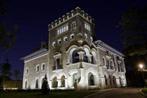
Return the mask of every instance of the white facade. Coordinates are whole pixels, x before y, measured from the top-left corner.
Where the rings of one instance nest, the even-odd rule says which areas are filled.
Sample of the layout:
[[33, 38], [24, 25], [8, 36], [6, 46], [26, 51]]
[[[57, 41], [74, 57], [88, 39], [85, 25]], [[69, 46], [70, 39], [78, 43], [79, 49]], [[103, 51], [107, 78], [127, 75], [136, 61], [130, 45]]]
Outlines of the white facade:
[[[69, 26], [66, 32], [69, 32], [66, 34], [63, 33], [65, 32], [61, 32], [65, 35], [60, 34], [59, 36], [59, 31], [58, 31], [62, 26], [56, 29], [56, 27], [61, 24], [68, 21], [74, 19], [75, 16], [76, 18], [77, 19], [81, 19], [81, 21], [85, 21], [86, 20], [86, 28], [85, 28], [83, 23], [83, 28], [87, 29], [87, 32], [92, 32], [91, 19], [90, 19], [83, 16], [83, 17], [78, 12], [74, 15], [71, 11], [71, 16], [67, 16], [67, 18], [62, 21], [59, 20], [58, 24], [56, 23], [49, 28], [49, 43], [48, 49], [41, 49], [23, 58], [24, 62], [23, 86], [23, 89], [40, 89], [42, 84], [42, 80], [45, 76], [46, 75], [47, 77], [50, 89], [75, 89], [73, 88], [80, 89], [100, 88], [104, 88], [119, 87], [126, 86], [126, 79], [125, 75], [126, 71], [124, 61], [123, 54], [117, 51], [105, 43], [99, 40], [93, 42], [93, 38], [92, 33], [83, 33], [82, 35], [82, 30], [78, 33], [73, 33], [75, 32], [70, 33], [70, 21], [68, 24]], [[57, 32], [57, 38], [56, 36], [52, 36], [52, 32], [56, 32], [54, 30], [55, 28]], [[78, 31], [78, 24], [77, 27], [74, 23], [74, 29], [75, 27]], [[76, 11], [79, 11], [79, 7], [78, 10], [76, 7]], [[74, 21], [75, 24], [78, 20]], [[60, 38], [60, 42], [58, 41]]]

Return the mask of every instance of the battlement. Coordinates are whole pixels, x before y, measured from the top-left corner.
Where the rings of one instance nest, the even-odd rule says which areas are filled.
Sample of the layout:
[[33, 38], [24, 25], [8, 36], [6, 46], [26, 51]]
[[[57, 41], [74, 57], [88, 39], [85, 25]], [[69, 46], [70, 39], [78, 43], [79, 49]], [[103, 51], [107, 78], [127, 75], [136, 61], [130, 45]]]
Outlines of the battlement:
[[63, 17], [60, 17], [54, 21], [52, 22], [50, 22], [52, 23], [48, 25], [49, 29], [50, 30], [65, 22], [72, 18], [73, 17], [77, 16], [78, 15], [79, 15], [88, 21], [88, 22], [93, 23], [93, 21], [94, 19], [85, 12], [83, 11], [85, 10], [82, 10], [78, 7], [77, 7], [73, 10], [72, 10], [69, 12], [63, 15], [61, 16]]

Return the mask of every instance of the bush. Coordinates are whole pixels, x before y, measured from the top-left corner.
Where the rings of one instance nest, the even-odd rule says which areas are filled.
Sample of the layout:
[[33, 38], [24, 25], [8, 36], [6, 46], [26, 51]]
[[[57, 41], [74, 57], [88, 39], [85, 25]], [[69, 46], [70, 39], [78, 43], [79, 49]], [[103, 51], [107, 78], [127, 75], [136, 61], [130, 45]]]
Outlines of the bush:
[[48, 94], [50, 89], [49, 88], [49, 87], [46, 75], [44, 76], [46, 77], [44, 77], [41, 90], [43, 94]]
[[147, 94], [147, 88], [143, 88], [142, 91], [142, 92]]

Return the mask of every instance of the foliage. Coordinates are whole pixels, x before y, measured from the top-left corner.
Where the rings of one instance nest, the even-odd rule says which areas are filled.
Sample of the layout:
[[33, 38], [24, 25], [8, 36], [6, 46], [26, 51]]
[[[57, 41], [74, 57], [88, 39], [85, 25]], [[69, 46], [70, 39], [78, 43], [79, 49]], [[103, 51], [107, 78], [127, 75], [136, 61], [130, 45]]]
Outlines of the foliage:
[[136, 8], [134, 7], [130, 9], [122, 16], [120, 25], [122, 30], [123, 45], [124, 45], [126, 55], [132, 56], [135, 55], [142, 55], [147, 54], [147, 44], [146, 46], [147, 40], [147, 13], [146, 14], [147, 10], [147, 7], [140, 8]]
[[48, 94], [49, 92], [49, 88], [47, 78], [46, 74], [44, 78], [43, 77], [42, 85], [41, 89], [43, 94]]
[[2, 64], [2, 70], [1, 74], [2, 72], [2, 77], [4, 78], [8, 78], [10, 75], [11, 66], [7, 60], [6, 63]]
[[0, 15], [4, 15], [6, 12], [6, 0], [0, 0]]
[[3, 47], [5, 49], [10, 49], [14, 44], [16, 40], [16, 33], [18, 30], [17, 26], [14, 27], [13, 30], [11, 30], [9, 31], [4, 24], [1, 23], [0, 26], [0, 47]]
[[[126, 75], [127, 75], [128, 80], [132, 87], [133, 86], [142, 85], [144, 84], [143, 79], [144, 78], [140, 79], [141, 76], [139, 72], [138, 71], [138, 64], [143, 62], [146, 66], [147, 60], [147, 26], [147, 8], [146, 6], [144, 7], [133, 7], [127, 10], [128, 11], [124, 13], [121, 19], [120, 26], [122, 31], [121, 35], [122, 33], [123, 44], [124, 48], [125, 60], [127, 71]], [[137, 77], [134, 77], [135, 76]]]

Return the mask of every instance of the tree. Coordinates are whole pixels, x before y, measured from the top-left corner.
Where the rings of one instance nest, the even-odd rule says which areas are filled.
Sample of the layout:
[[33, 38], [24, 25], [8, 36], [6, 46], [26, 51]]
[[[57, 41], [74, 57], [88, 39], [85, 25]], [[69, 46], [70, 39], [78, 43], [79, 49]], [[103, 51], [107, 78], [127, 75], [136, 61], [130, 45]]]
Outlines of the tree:
[[3, 87], [6, 80], [10, 80], [10, 76], [11, 72], [10, 74], [11, 66], [8, 61], [8, 58], [5, 63], [2, 64], [2, 71], [1, 72], [2, 76], [1, 74], [2, 80], [2, 85]]
[[49, 88], [48, 81], [47, 80], [47, 76], [45, 75], [44, 79], [43, 77], [42, 85], [41, 89], [43, 94], [48, 94], [50, 89]]
[[[0, 71], [1, 71], [0, 77], [2, 77], [0, 83], [1, 85], [6, 79], [10, 78], [10, 64], [7, 62], [8, 60], [7, 54], [9, 49], [13, 46], [16, 40], [16, 32], [18, 32], [18, 28], [19, 27], [15, 26], [10, 30], [11, 29], [7, 29], [9, 28], [5, 25], [4, 21], [1, 20], [0, 23], [0, 46], [1, 50], [4, 49], [3, 52], [4, 53], [5, 53], [7, 61], [5, 63], [1, 63], [0, 61], [1, 67], [0, 65], [1, 69]], [[6, 8], [7, 0], [0, 0], [0, 17], [4, 17], [6, 15], [6, 11], [7, 7]]]
[[16, 69], [15, 68], [14, 73], [15, 80], [19, 80], [20, 72], [20, 71]]
[[0, 15], [4, 15], [6, 12], [6, 0], [0, 0]]
[[120, 25], [122, 32], [123, 45], [124, 47], [125, 60], [127, 71], [126, 75], [127, 75], [129, 83], [130, 83], [129, 85], [137, 86], [135, 85], [142, 86], [140, 85], [144, 84], [143, 79], [140, 79], [140, 73], [138, 71], [138, 64], [141, 62], [145, 62], [143, 63], [147, 64], [147, 27], [146, 29], [147, 25], [147, 7], [143, 7], [139, 8], [137, 7], [133, 7], [128, 10], [128, 11], [124, 13], [121, 19]]

